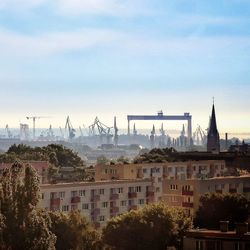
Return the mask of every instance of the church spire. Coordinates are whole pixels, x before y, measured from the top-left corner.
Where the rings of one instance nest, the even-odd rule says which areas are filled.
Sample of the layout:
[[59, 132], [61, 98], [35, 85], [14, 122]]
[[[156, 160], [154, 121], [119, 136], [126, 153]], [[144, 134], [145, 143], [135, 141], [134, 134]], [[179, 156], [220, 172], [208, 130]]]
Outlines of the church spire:
[[212, 114], [211, 114], [209, 130], [208, 129], [207, 144], [207, 151], [212, 152], [219, 152], [220, 150], [220, 141], [219, 134], [217, 128], [216, 118], [215, 111], [214, 100], [213, 98]]

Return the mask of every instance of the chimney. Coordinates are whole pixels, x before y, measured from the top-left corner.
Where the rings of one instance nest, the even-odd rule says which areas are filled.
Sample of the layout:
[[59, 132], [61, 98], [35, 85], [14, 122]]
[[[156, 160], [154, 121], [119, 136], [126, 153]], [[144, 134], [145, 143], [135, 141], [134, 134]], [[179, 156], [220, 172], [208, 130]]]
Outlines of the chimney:
[[223, 232], [228, 232], [228, 229], [229, 221], [220, 221], [220, 231]]
[[242, 235], [248, 232], [248, 223], [246, 222], [244, 223], [236, 223], [235, 227], [236, 225], [236, 234], [241, 235]]
[[227, 151], [228, 147], [228, 133], [225, 133], [225, 148]]

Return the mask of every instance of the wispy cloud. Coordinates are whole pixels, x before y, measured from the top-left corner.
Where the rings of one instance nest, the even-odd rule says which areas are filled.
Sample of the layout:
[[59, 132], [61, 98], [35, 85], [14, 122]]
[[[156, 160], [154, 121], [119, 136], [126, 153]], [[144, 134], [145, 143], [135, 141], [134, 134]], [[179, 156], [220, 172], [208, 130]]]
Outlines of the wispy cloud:
[[49, 33], [37, 36], [22, 35], [8, 31], [4, 30], [0, 30], [0, 51], [2, 55], [10, 56], [29, 57], [46, 56], [63, 53], [69, 51], [88, 49], [95, 46], [104, 46], [114, 42], [121, 38], [122, 34], [121, 33], [109, 30], [87, 29], [83, 29], [73, 32], [59, 32]]
[[2, 56], [23, 57], [47, 57], [55, 54], [59, 54], [72, 51], [81, 51], [98, 48], [102, 48], [106, 51], [118, 51], [122, 54], [131, 53], [131, 55], [161, 56], [165, 55], [172, 56], [219, 56], [219, 55], [226, 56], [250, 56], [250, 37], [229, 37], [225, 36], [219, 37], [180, 37], [153, 38], [146, 36], [141, 36], [131, 33], [125, 33], [114, 30], [92, 29], [81, 29], [76, 31], [66, 32], [60, 32], [48, 33], [36, 36], [26, 35], [22, 35], [12, 32], [4, 30], [0, 30], [0, 52]]
[[48, 1], [46, 0], [0, 0], [0, 9], [15, 10], [29, 10], [40, 6], [46, 2]]

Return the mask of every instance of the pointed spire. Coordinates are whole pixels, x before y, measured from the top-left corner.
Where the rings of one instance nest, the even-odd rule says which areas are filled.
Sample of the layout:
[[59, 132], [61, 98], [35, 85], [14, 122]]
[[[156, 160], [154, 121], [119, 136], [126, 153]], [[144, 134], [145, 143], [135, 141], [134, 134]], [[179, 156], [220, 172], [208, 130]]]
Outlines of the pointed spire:
[[210, 121], [209, 133], [212, 134], [216, 134], [218, 133], [216, 119], [215, 110], [214, 103], [212, 107], [212, 112], [211, 116]]

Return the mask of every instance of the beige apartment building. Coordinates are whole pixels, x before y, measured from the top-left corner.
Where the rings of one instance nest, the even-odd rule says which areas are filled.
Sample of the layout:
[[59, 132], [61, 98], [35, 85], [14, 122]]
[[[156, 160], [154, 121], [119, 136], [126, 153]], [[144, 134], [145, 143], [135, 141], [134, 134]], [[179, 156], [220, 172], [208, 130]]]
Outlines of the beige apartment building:
[[218, 177], [203, 179], [185, 179], [187, 180], [171, 179], [172, 180], [165, 179], [163, 182], [163, 190], [162, 201], [171, 206], [176, 207], [181, 207], [185, 208], [188, 214], [193, 215], [199, 206], [199, 200], [200, 196], [206, 193], [212, 192], [223, 193], [238, 193], [243, 194], [250, 199], [250, 175], [245, 176], [236, 176]]
[[151, 180], [137, 179], [139, 180], [120, 180], [88, 182], [67, 183], [51, 184], [45, 184], [41, 185], [42, 198], [40, 202], [40, 206], [49, 210], [55, 211], [56, 210], [66, 212], [73, 210], [78, 210], [91, 220], [97, 228], [101, 227], [112, 217], [130, 210], [133, 209], [137, 209], [153, 201], [154, 199], [154, 194]]

